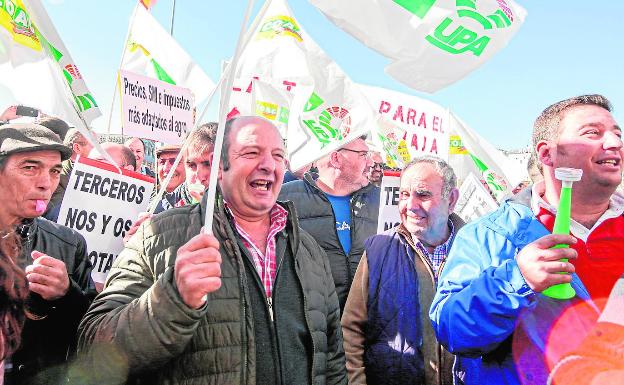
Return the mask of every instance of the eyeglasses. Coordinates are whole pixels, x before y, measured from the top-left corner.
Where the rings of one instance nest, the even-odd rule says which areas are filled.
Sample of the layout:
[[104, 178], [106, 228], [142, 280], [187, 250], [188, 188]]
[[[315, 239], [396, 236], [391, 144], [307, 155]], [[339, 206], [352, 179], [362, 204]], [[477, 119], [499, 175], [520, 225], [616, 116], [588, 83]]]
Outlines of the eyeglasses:
[[383, 168], [383, 163], [378, 163], [376, 162], [372, 164], [370, 168], [373, 169], [377, 169], [382, 170]]
[[347, 151], [355, 153], [357, 153], [360, 158], [364, 158], [369, 159], [371, 155], [371, 153], [367, 150], [354, 150], [346, 148], [341, 148], [336, 151]]

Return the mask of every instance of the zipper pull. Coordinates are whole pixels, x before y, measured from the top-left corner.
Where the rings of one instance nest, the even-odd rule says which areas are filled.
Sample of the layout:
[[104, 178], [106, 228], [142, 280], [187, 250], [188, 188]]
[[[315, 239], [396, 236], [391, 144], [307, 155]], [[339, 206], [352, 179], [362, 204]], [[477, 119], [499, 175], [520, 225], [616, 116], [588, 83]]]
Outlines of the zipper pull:
[[274, 322], [273, 308], [272, 303], [272, 299], [273, 298], [269, 297], [267, 299], [268, 308], [271, 322]]

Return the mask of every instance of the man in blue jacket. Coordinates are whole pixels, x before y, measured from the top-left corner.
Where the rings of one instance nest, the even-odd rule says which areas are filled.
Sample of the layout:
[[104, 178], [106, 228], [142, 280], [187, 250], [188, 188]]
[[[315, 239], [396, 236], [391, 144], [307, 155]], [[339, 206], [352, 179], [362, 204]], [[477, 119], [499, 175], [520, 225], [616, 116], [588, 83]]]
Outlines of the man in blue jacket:
[[[610, 102], [600, 95], [585, 95], [561, 101], [547, 108], [535, 122], [533, 140], [545, 180], [524, 190], [493, 213], [465, 226], [457, 235], [446, 266], [442, 272], [430, 312], [430, 316], [439, 341], [452, 352], [460, 356], [454, 369], [458, 382], [468, 384], [546, 384], [549, 369], [559, 357], [545, 354], [554, 351], [562, 355], [576, 347], [598, 317], [583, 317], [573, 306], [581, 300], [595, 299], [624, 272], [624, 264], [621, 257], [624, 199], [616, 190], [621, 181], [623, 151], [620, 129], [612, 117]], [[550, 235], [562, 184], [553, 176], [557, 167], [569, 167], [583, 170], [582, 180], [574, 184], [571, 235]], [[555, 300], [540, 294], [544, 289], [558, 283], [571, 283], [578, 296], [571, 300]], [[553, 327], [566, 309], [566, 324], [575, 331], [563, 341], [553, 338]], [[557, 244], [568, 244], [570, 248], [550, 249]], [[571, 262], [562, 262], [561, 258], [569, 258]]]

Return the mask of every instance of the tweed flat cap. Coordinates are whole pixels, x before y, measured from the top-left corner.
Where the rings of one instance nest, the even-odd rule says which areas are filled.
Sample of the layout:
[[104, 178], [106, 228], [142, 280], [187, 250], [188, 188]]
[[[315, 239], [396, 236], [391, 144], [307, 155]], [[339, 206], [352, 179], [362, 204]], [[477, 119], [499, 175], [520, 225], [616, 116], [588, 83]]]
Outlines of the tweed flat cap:
[[155, 153], [157, 158], [158, 157], [164, 153], [176, 152], [178, 154], [181, 149], [182, 145], [173, 145], [167, 144], [160, 147], [156, 148]]
[[70, 159], [73, 150], [63, 144], [58, 135], [51, 130], [43, 126], [32, 123], [14, 123], [0, 126], [0, 157], [4, 157], [15, 153], [50, 150], [56, 150], [60, 152], [62, 160]]

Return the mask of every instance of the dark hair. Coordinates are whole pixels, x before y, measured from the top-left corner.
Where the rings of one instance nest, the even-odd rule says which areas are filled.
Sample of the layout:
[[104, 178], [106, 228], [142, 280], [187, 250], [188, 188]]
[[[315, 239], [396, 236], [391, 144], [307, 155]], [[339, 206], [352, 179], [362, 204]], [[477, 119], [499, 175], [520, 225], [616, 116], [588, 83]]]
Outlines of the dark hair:
[[121, 152], [123, 161], [123, 165], [119, 165], [122, 167], [128, 165], [132, 165], [134, 169], [134, 171], [137, 171], [137, 167], [136, 158], [134, 154], [130, 148], [124, 145], [123, 145], [121, 149]]
[[20, 243], [17, 234], [13, 231], [8, 232], [0, 231], [0, 334], [4, 342], [0, 348], [0, 361], [9, 356], [19, 348], [22, 328], [25, 320], [24, 302], [28, 292], [24, 271], [16, 265], [15, 259], [19, 253], [19, 247]]

